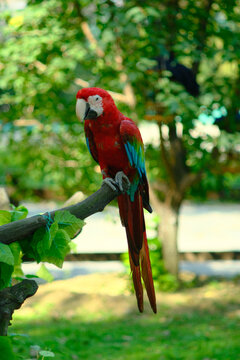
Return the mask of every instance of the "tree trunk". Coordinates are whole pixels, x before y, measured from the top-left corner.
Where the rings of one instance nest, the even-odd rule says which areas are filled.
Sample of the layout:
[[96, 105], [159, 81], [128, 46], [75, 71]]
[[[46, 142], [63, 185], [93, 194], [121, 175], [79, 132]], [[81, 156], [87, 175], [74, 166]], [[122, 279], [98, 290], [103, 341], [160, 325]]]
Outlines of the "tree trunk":
[[159, 240], [162, 244], [163, 256], [164, 264], [167, 270], [173, 275], [178, 276], [178, 272], [179, 260], [177, 242], [178, 224], [178, 220], [180, 205], [175, 208], [167, 202], [160, 201], [157, 195], [152, 186], [150, 186], [150, 196], [151, 202], [153, 206], [154, 211], [159, 215], [160, 219], [158, 230], [158, 236]]
[[178, 218], [179, 212], [175, 210], [166, 204], [162, 204], [158, 212], [160, 216], [160, 222], [158, 232], [158, 236], [162, 244], [164, 264], [167, 270], [173, 275], [178, 276], [178, 272], [179, 262], [177, 242], [178, 222]]
[[8, 196], [5, 188], [1, 186], [0, 187], [0, 210], [10, 210], [10, 204]]

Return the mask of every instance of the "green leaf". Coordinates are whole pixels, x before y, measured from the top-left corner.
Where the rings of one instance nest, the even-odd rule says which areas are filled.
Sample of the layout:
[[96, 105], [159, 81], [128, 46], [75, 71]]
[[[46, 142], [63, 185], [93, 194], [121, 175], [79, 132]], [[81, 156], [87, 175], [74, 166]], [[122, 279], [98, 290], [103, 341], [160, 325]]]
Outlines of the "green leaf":
[[140, 7], [136, 6], [137, 7], [132, 7], [131, 9], [127, 11], [126, 16], [129, 19], [133, 20], [133, 21], [138, 23], [139, 22], [140, 22], [145, 19], [146, 16]]
[[142, 58], [137, 62], [136, 67], [141, 71], [145, 71], [154, 67], [155, 65], [156, 67], [156, 62], [157, 61], [146, 58]]
[[49, 243], [47, 244], [48, 246], [48, 248], [50, 248], [53, 240], [59, 228], [58, 224], [59, 223], [55, 222], [51, 225], [50, 229], [49, 234], [50, 232]]
[[33, 241], [32, 237], [27, 237], [27, 238], [20, 241], [20, 243], [19, 243], [24, 257], [26, 257], [30, 259], [33, 258], [38, 262], [40, 262], [40, 260], [38, 261], [36, 257], [36, 256], [38, 257], [40, 255], [36, 254], [36, 245]]
[[14, 265], [14, 257], [9, 246], [5, 244], [1, 243], [0, 244], [0, 262], [2, 262], [12, 266]]
[[15, 207], [11, 212], [11, 222], [23, 219], [27, 217], [28, 211], [26, 207], [22, 206], [17, 206], [19, 207]]
[[0, 289], [4, 288], [10, 285], [10, 282], [14, 267], [14, 257], [9, 246], [4, 244], [0, 243]]
[[77, 243], [76, 243], [72, 241], [69, 243], [69, 244], [71, 252], [72, 253], [77, 253]]
[[40, 268], [39, 269], [36, 274], [37, 274], [37, 276], [47, 281], [48, 282], [50, 282], [54, 280], [54, 277], [53, 276], [49, 271], [44, 264], [41, 264]]
[[18, 242], [14, 242], [9, 245], [11, 251], [14, 258], [14, 265], [19, 265], [21, 262], [21, 248], [19, 243]]
[[35, 278], [40, 278], [36, 275], [30, 274], [26, 274], [28, 275], [25, 275], [25, 277], [30, 279]]
[[32, 241], [30, 241], [30, 245], [25, 243], [26, 246], [25, 251], [39, 263], [41, 261], [46, 261], [54, 264], [61, 267], [65, 257], [69, 250], [70, 249], [69, 244], [70, 239], [68, 234], [63, 230], [58, 229], [58, 223], [54, 222], [50, 227], [49, 231], [43, 227], [39, 229], [34, 233]]
[[0, 336], [0, 342], [1, 356], [1, 360], [14, 360], [15, 358], [15, 356], [12, 347], [11, 341], [9, 337], [5, 336]]
[[[33, 256], [35, 260], [39, 263], [44, 255], [45, 254], [44, 247], [44, 242], [48, 243], [49, 239], [48, 238], [49, 234], [44, 227], [41, 227], [34, 233], [33, 238], [29, 245], [30, 245], [29, 250], [27, 249], [30, 256], [30, 257]], [[45, 236], [45, 241], [44, 239]]]
[[5, 263], [1, 262], [0, 263], [0, 289], [2, 289], [6, 287], [10, 286], [11, 277], [13, 272], [14, 267]]
[[12, 278], [17, 279], [23, 280], [24, 278], [24, 273], [22, 269], [21, 264], [17, 265], [15, 265], [14, 268], [12, 275]]
[[41, 228], [43, 229], [39, 229], [34, 235], [34, 241], [38, 242], [37, 243], [37, 245], [36, 249], [40, 257], [40, 258], [45, 255], [45, 253], [49, 250], [51, 241], [50, 231], [45, 230], [47, 229]]
[[43, 256], [42, 261], [46, 261], [52, 263], [61, 268], [66, 255], [70, 250], [69, 244], [70, 240], [69, 236], [65, 231], [60, 229], [61, 230], [58, 230], [53, 240], [52, 244], [50, 248], [47, 252], [45, 256]]
[[9, 246], [13, 255], [14, 259], [14, 270], [12, 276], [12, 277], [16, 278], [17, 277], [22, 277], [24, 274], [21, 267], [22, 261], [22, 254], [20, 244], [17, 242], [15, 242], [9, 245]]
[[44, 228], [41, 228], [36, 231], [33, 238], [35, 250], [36, 253], [37, 251], [37, 258], [39, 259], [47, 255], [48, 251], [50, 248], [57, 232], [58, 230], [58, 223], [54, 222], [51, 226], [49, 231]]
[[4, 210], [0, 210], [0, 226], [11, 222], [11, 213], [8, 211]]
[[47, 357], [55, 357], [55, 354], [53, 352], [49, 351], [41, 350], [39, 353], [39, 355], [43, 356], [44, 358]]
[[73, 238], [75, 234], [81, 230], [84, 225], [85, 224], [83, 220], [79, 219], [73, 215], [68, 211], [57, 211], [55, 214], [54, 221], [59, 223], [58, 224], [60, 229], [64, 229], [67, 232], [71, 239], [72, 238]]

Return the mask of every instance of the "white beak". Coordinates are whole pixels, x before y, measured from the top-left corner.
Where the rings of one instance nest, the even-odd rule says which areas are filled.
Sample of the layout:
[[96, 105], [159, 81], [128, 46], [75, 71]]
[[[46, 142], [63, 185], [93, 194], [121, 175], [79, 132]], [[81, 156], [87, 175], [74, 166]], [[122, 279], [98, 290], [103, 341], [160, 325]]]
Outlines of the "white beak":
[[84, 120], [84, 118], [86, 110], [86, 101], [83, 99], [77, 99], [76, 106], [76, 114], [79, 120], [82, 121]]

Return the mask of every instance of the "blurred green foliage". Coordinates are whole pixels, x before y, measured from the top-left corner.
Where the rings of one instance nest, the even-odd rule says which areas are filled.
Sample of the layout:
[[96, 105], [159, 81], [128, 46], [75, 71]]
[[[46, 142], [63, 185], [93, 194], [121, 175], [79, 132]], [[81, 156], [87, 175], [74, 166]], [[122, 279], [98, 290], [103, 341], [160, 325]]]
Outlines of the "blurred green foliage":
[[[79, 87], [79, 79], [91, 85], [122, 93], [128, 81], [131, 85], [136, 98], [136, 105], [133, 110], [123, 103], [117, 103], [120, 110], [136, 119], [143, 119], [147, 111], [154, 111], [146, 105], [152, 92], [158, 104], [163, 105], [163, 115], [173, 115], [175, 123], [179, 122], [183, 125], [182, 140], [187, 153], [187, 164], [193, 172], [205, 170], [203, 181], [188, 191], [188, 196], [206, 198], [210, 189], [230, 198], [240, 183], [236, 178], [236, 158], [232, 162], [232, 167], [223, 170], [224, 156], [230, 152], [239, 154], [239, 125], [236, 119], [239, 108], [239, 59], [240, 55], [239, 40], [239, 0], [221, 0], [197, 2], [193, 1], [164, 2], [128, 1], [28, 0], [26, 8], [16, 11], [5, 11], [1, 13], [0, 80], [0, 183], [8, 186], [12, 199], [16, 202], [24, 198], [39, 196], [60, 198], [68, 196], [78, 189], [90, 193], [100, 185], [100, 175], [86, 149], [82, 124], [76, 123], [75, 110], [75, 95]], [[177, 61], [195, 70], [201, 91], [198, 100], [186, 92], [182, 85], [171, 81], [169, 72], [148, 71], [154, 66], [156, 56], [168, 56], [170, 50], [174, 52]], [[226, 108], [227, 116], [218, 125], [221, 132], [217, 138], [209, 135], [191, 132], [195, 127], [195, 121], [202, 112], [210, 114], [215, 108]], [[149, 178], [168, 182], [164, 166], [159, 156], [159, 148], [153, 145], [146, 151], [149, 164]], [[87, 23], [96, 42], [88, 40], [83, 31], [82, 23]], [[24, 126], [20, 126], [16, 119], [24, 120]], [[99, 56], [96, 46], [103, 52]], [[214, 174], [212, 167], [219, 168]]]
[[1, 356], [2, 360], [7, 360], [11, 359], [12, 360], [16, 359], [16, 358], [12, 349], [12, 343], [10, 339], [6, 336], [0, 336], [0, 342]]
[[71, 126], [67, 124], [49, 123], [42, 129], [35, 127], [15, 127], [11, 125], [11, 130], [4, 134], [6, 138], [0, 146], [0, 152], [1, 160], [0, 164], [1, 182], [6, 184], [9, 188], [14, 200], [17, 201], [27, 198], [31, 198], [42, 197], [49, 198], [53, 197], [60, 200], [71, 196], [74, 192], [79, 190], [93, 192], [100, 183], [100, 174], [93, 170], [96, 165], [87, 152], [82, 127], [81, 125], [76, 123]]

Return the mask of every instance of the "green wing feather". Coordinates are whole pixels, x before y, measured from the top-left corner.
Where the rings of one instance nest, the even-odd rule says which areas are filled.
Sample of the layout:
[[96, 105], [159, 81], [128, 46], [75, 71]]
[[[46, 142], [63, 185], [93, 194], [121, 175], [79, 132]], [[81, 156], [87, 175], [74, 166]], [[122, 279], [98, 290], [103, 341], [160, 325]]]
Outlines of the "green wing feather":
[[135, 123], [130, 119], [125, 119], [121, 124], [120, 131], [126, 152], [129, 162], [130, 166], [137, 170], [136, 175], [131, 181], [131, 185], [129, 190], [129, 194], [131, 201], [134, 201], [134, 196], [138, 188], [140, 183], [146, 182], [146, 172], [145, 165], [144, 148], [140, 132]]

